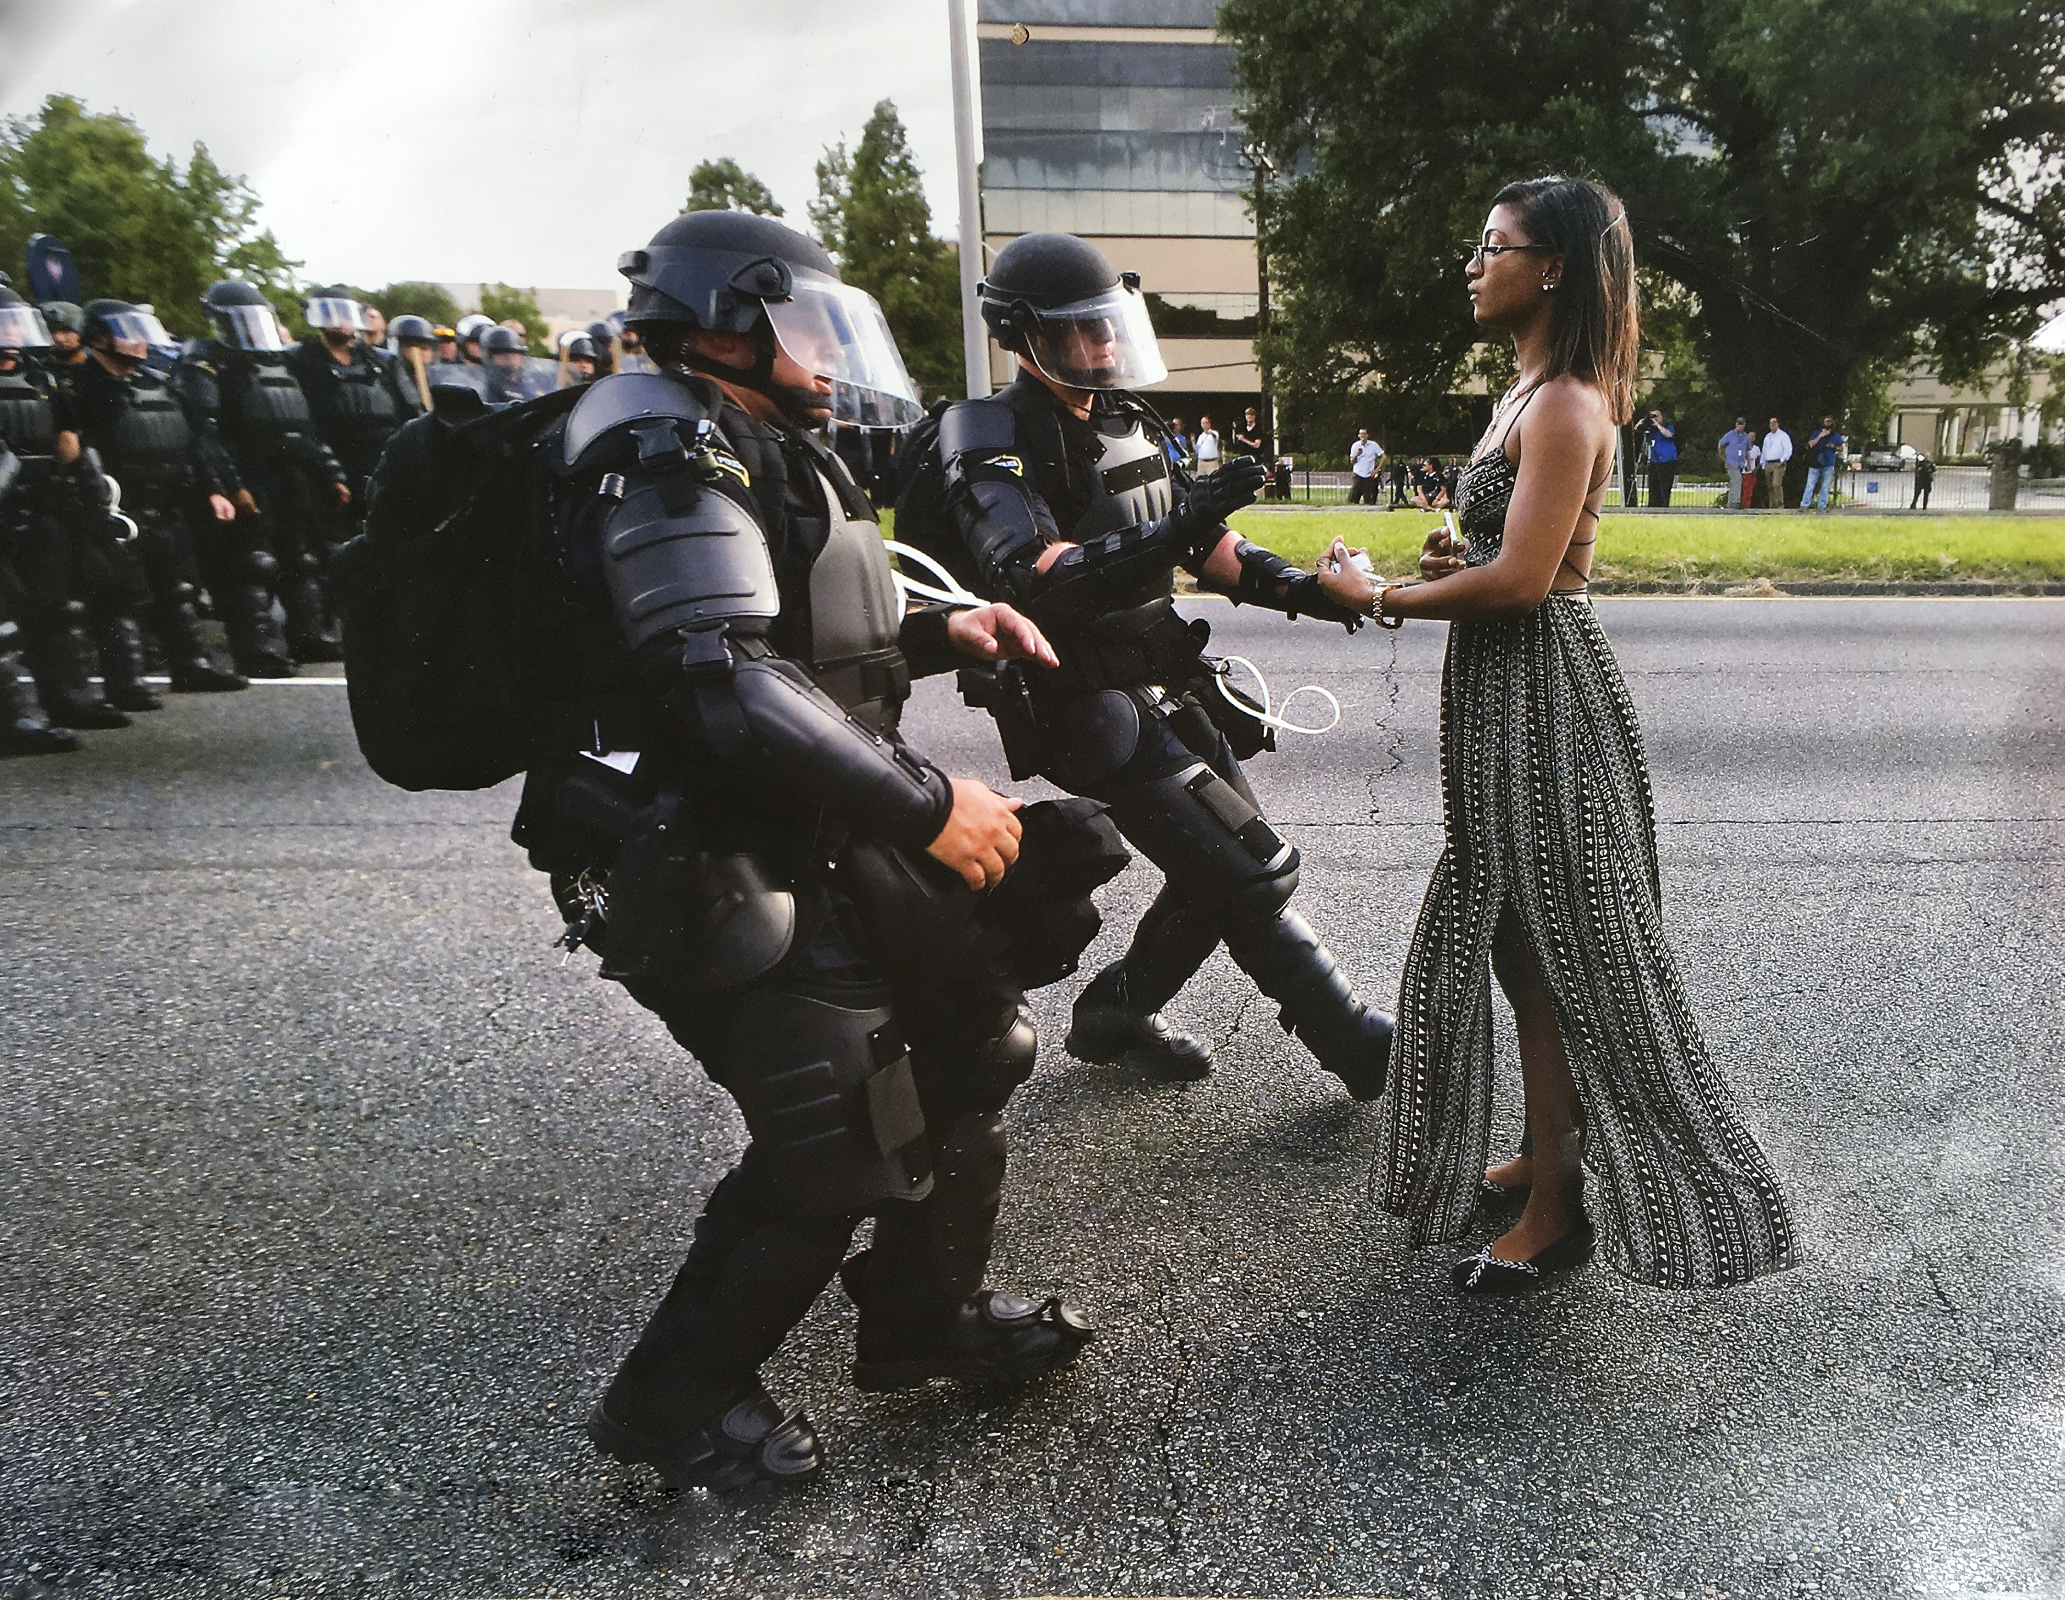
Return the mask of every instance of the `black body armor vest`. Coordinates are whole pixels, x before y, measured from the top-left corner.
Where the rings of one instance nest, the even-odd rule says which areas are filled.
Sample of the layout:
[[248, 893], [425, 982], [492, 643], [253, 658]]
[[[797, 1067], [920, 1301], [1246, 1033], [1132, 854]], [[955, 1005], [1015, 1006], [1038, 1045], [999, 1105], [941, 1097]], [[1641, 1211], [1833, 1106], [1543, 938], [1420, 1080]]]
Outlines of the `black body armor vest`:
[[19, 367], [13, 372], [0, 375], [0, 442], [26, 463], [54, 458], [57, 431], [55, 412], [48, 397], [28, 379]]
[[161, 374], [141, 366], [122, 381], [124, 403], [104, 435], [88, 440], [100, 451], [105, 469], [126, 487], [163, 488], [184, 482], [189, 475], [194, 433], [183, 409]]
[[296, 378], [277, 355], [256, 356], [241, 353], [218, 369], [217, 378], [221, 405], [220, 422], [225, 438], [234, 448], [268, 454], [282, 453], [314, 429], [311, 408]]

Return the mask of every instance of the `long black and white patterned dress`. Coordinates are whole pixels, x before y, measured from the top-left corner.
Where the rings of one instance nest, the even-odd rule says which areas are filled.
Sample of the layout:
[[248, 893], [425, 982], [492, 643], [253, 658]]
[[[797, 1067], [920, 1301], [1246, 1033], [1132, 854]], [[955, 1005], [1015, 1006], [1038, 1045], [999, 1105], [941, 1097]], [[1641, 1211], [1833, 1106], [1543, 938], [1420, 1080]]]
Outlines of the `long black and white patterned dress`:
[[[1586, 1163], [1595, 1179], [1587, 1204], [1610, 1262], [1633, 1280], [1674, 1288], [1738, 1283], [1791, 1263], [1793, 1231], [1771, 1169], [1738, 1115], [1705, 1047], [1662, 932], [1651, 788], [1633, 704], [1590, 602], [1581, 594], [1553, 595], [1521, 618], [1451, 623], [1442, 680], [1441, 761], [1446, 837], [1409, 949], [1401, 989], [1391, 1084], [1383, 1104], [1379, 1156], [1385, 1209], [1412, 1220], [1415, 1244], [1461, 1238], [1468, 1225], [1488, 1155], [1492, 1091], [1491, 945], [1502, 907], [1510, 901], [1524, 922], [1552, 995], [1587, 1125]], [[1498, 555], [1517, 474], [1500, 441], [1462, 474], [1457, 502], [1471, 566]]]

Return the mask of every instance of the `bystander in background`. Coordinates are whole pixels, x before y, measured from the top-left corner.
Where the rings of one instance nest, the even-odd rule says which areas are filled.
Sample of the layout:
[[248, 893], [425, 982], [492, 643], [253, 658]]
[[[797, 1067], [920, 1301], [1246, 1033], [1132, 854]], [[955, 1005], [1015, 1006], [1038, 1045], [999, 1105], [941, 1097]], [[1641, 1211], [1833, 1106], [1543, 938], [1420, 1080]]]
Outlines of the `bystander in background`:
[[1936, 463], [1927, 454], [1917, 457], [1915, 465], [1915, 486], [1909, 509], [1928, 508], [1934, 478], [1937, 470]]
[[1750, 458], [1754, 445], [1753, 436], [1746, 430], [1746, 419], [1738, 416], [1732, 429], [1721, 437], [1716, 445], [1728, 477], [1727, 508], [1742, 509], [1748, 506], [1754, 471]]
[[1652, 409], [1642, 429], [1649, 453], [1648, 482], [1651, 508], [1669, 508], [1679, 459], [1677, 426], [1665, 409]]
[[1206, 475], [1217, 471], [1221, 463], [1223, 453], [1219, 434], [1212, 426], [1212, 419], [1207, 415], [1201, 415], [1194, 447], [1197, 474]]
[[1800, 506], [1804, 510], [1818, 498], [1817, 509], [1827, 510], [1831, 491], [1845, 442], [1833, 416], [1825, 416], [1820, 426], [1805, 442], [1809, 456], [1809, 471]]
[[1257, 407], [1246, 407], [1242, 422], [1235, 425], [1232, 435], [1232, 454], [1264, 462], [1269, 455]]
[[1362, 428], [1349, 448], [1351, 481], [1348, 503], [1377, 505], [1383, 460], [1386, 453], [1380, 443], [1372, 439], [1367, 428]]
[[1784, 487], [1787, 466], [1793, 456], [1793, 441], [1775, 416], [1769, 419], [1767, 431], [1760, 442], [1761, 472], [1765, 486], [1765, 503], [1771, 510], [1783, 509], [1787, 504]]

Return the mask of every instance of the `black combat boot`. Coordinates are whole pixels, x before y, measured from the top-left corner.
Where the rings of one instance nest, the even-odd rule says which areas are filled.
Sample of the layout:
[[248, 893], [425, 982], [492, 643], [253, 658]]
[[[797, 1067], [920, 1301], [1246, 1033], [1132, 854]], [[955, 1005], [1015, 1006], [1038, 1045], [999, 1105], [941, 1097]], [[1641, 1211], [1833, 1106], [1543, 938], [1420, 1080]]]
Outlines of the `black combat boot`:
[[132, 618], [116, 615], [99, 618], [94, 629], [107, 700], [125, 712], [147, 712], [163, 708], [163, 700], [144, 682], [145, 658], [141, 628]]
[[1158, 1010], [1140, 1008], [1129, 999], [1127, 964], [1122, 960], [1105, 968], [1077, 998], [1063, 1048], [1079, 1059], [1096, 1064], [1123, 1064], [1171, 1079], [1194, 1080], [1208, 1076], [1212, 1068], [1211, 1052], [1202, 1040], [1171, 1025]]
[[332, 663], [344, 660], [340, 630], [331, 613], [325, 590], [311, 559], [303, 556], [281, 585], [281, 601], [287, 617], [285, 639], [287, 649], [297, 661], [305, 663]]
[[176, 692], [228, 692], [248, 688], [247, 680], [238, 673], [223, 670], [214, 664], [201, 637], [196, 591], [191, 584], [178, 583], [157, 608], [155, 626], [167, 660], [172, 689]]
[[1095, 1325], [1085, 1313], [1054, 1295], [1038, 1302], [996, 1289], [983, 1289], [958, 1300], [929, 1304], [904, 1291], [910, 1286], [887, 1282], [888, 1274], [876, 1271], [875, 1250], [859, 1252], [840, 1268], [841, 1282], [861, 1312], [856, 1337], [855, 1386], [867, 1393], [915, 1388], [940, 1378], [980, 1387], [1024, 1383], [1070, 1364], [1096, 1336]]
[[14, 623], [0, 623], [0, 755], [21, 755], [68, 752], [80, 748], [80, 742], [70, 729], [52, 726], [44, 712], [32, 681], [25, 677], [23, 664], [16, 647], [18, 636]]
[[58, 723], [70, 728], [109, 730], [130, 727], [130, 718], [111, 704], [90, 677], [87, 664], [92, 653], [84, 632], [85, 607], [78, 601], [70, 601], [27, 653], [46, 713]]
[[1391, 1016], [1359, 1000], [1335, 960], [1307, 922], [1295, 911], [1285, 910], [1262, 923], [1230, 926], [1226, 934], [1228, 951], [1264, 994], [1280, 1003], [1280, 1026], [1295, 1033], [1324, 1068], [1341, 1078], [1353, 1099], [1370, 1102], [1380, 1097], [1386, 1084], [1394, 1028]]
[[856, 1226], [853, 1218], [785, 1218], [762, 1210], [737, 1172], [721, 1181], [696, 1224], [694, 1242], [673, 1284], [591, 1415], [587, 1431], [599, 1451], [622, 1462], [651, 1464], [676, 1487], [742, 1488], [754, 1482], [791, 1483], [809, 1477], [822, 1465], [818, 1442], [806, 1418], [780, 1409], [761, 1388], [757, 1372], [834, 1274]]

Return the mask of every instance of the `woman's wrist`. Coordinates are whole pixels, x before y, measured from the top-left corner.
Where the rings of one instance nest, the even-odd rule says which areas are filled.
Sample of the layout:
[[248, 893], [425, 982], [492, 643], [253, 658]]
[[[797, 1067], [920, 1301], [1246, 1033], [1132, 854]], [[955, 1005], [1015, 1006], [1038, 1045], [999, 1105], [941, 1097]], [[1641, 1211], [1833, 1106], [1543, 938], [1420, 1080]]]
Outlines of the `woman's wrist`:
[[1387, 614], [1385, 601], [1392, 590], [1404, 586], [1396, 584], [1385, 583], [1374, 586], [1369, 606], [1369, 618], [1383, 628], [1394, 629], [1402, 627], [1403, 616]]

